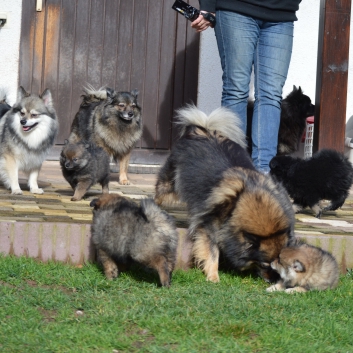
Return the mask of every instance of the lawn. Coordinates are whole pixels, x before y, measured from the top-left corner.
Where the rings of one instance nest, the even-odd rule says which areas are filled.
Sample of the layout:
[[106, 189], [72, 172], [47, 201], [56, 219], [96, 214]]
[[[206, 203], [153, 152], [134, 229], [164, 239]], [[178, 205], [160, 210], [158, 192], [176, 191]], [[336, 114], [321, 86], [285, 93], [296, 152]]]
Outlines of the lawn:
[[41, 263], [32, 259], [0, 256], [0, 352], [111, 352], [256, 352], [301, 352], [353, 352], [353, 273], [342, 276], [338, 288], [331, 291], [289, 295], [285, 293], [268, 293], [264, 290], [269, 285], [259, 278], [231, 273], [220, 273], [221, 282], [217, 284], [206, 282], [204, 275], [199, 270], [179, 271], [173, 273], [172, 285], [169, 289], [158, 287], [158, 277], [155, 273], [144, 271], [137, 267], [111, 282], [105, 280], [100, 268], [92, 263], [79, 268], [57, 263]]

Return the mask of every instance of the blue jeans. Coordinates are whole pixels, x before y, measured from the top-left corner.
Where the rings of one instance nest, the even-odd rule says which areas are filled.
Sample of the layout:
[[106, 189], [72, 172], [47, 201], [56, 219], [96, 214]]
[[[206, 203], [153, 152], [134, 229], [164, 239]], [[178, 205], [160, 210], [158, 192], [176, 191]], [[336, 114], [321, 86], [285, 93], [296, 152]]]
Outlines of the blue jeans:
[[252, 68], [254, 64], [254, 78], [255, 100], [252, 124], [252, 158], [255, 166], [259, 171], [269, 172], [269, 161], [277, 154], [278, 133], [280, 118], [280, 109], [282, 97], [282, 90], [286, 80], [292, 51], [294, 22], [268, 22], [253, 18], [229, 11], [217, 11], [216, 15], [217, 21], [215, 31], [223, 72], [222, 106], [228, 107], [240, 117], [244, 131], [246, 133], [247, 111], [247, 105]]

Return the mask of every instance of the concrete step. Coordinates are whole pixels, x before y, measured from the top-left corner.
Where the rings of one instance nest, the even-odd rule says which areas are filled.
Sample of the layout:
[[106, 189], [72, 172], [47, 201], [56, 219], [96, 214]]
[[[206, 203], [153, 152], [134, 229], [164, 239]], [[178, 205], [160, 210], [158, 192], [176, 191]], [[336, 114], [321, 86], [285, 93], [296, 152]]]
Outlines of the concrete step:
[[[90, 228], [92, 220], [92, 211], [89, 205], [90, 201], [100, 195], [101, 191], [99, 186], [93, 187], [87, 194], [84, 200], [77, 202], [70, 201], [73, 191], [63, 178], [58, 161], [48, 161], [44, 163], [40, 176], [39, 185], [46, 192], [42, 195], [34, 195], [27, 191], [26, 180], [21, 176], [20, 184], [24, 195], [12, 195], [0, 185], [0, 252], [7, 255], [26, 256], [37, 258], [43, 261], [54, 260], [77, 265], [81, 265], [88, 261], [95, 261], [95, 253], [90, 241]], [[308, 243], [318, 246], [334, 254], [340, 266], [343, 274], [347, 268], [353, 268], [353, 196], [352, 191], [342, 208], [334, 212], [326, 212], [321, 219], [316, 219], [310, 210], [306, 210], [302, 213], [296, 215], [295, 233], [299, 237], [305, 239]], [[155, 174], [138, 174], [129, 174], [131, 185], [123, 186], [118, 184], [118, 175], [113, 173], [110, 184], [110, 192], [119, 194], [134, 199], [137, 203], [142, 198], [154, 196]], [[180, 239], [179, 243], [177, 268], [186, 269], [190, 266], [190, 245], [186, 237], [186, 229], [188, 225], [188, 217], [184, 204], [162, 207], [176, 219]]]

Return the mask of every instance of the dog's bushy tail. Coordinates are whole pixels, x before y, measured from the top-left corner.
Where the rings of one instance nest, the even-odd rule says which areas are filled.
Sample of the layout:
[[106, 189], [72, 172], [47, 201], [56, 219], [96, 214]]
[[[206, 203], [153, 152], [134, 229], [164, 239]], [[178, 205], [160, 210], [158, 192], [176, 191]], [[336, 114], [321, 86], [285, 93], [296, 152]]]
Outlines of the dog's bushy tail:
[[107, 93], [107, 89], [104, 87], [98, 88], [100, 89], [95, 89], [92, 85], [88, 84], [85, 84], [87, 85], [83, 87], [83, 90], [87, 96], [93, 96], [97, 98], [98, 99], [104, 100], [107, 99], [108, 94]]
[[177, 122], [181, 127], [181, 137], [185, 134], [187, 127], [192, 125], [201, 127], [211, 132], [216, 131], [224, 137], [235, 142], [245, 149], [247, 145], [246, 136], [241, 127], [241, 122], [238, 116], [229, 109], [224, 107], [216, 108], [209, 116], [200, 110], [194, 105], [188, 105], [185, 107], [177, 110]]

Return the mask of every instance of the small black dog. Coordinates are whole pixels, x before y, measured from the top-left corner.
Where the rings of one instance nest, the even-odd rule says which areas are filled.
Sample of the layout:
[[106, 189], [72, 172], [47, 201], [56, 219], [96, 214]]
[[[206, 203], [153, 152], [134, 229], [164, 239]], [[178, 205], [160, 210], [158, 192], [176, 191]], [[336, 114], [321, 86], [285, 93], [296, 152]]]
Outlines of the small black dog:
[[66, 180], [74, 190], [74, 194], [70, 201], [80, 201], [90, 187], [97, 183], [102, 184], [102, 193], [109, 193], [109, 188], [108, 188], [110, 172], [109, 173], [110, 159], [107, 153], [101, 148], [96, 146], [92, 143], [88, 143], [83, 141], [76, 143], [70, 143], [66, 140], [66, 145], [63, 147], [60, 158], [60, 163], [63, 175]]
[[[348, 196], [353, 180], [353, 169], [352, 165], [344, 155], [334, 150], [324, 149], [314, 154], [310, 159], [294, 158], [290, 156], [277, 156], [272, 159], [270, 163], [271, 173], [278, 181], [282, 182], [290, 197], [293, 198], [293, 208], [295, 212], [299, 212], [302, 208], [309, 207], [315, 212], [317, 218], [320, 218], [323, 211], [335, 210], [342, 206]], [[331, 201], [329, 205], [322, 209], [320, 205], [320, 200], [327, 200]]]
[[[293, 91], [281, 102], [281, 114], [279, 131], [278, 136], [278, 140], [277, 155], [285, 155], [293, 153], [298, 150], [300, 141], [306, 126], [306, 118], [313, 115], [315, 111], [315, 106], [311, 103], [311, 99], [307, 95], [303, 94], [301, 87], [293, 86]], [[247, 110], [247, 136], [249, 141], [251, 141], [251, 130], [253, 110], [253, 104], [255, 103], [250, 101]]]

